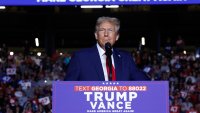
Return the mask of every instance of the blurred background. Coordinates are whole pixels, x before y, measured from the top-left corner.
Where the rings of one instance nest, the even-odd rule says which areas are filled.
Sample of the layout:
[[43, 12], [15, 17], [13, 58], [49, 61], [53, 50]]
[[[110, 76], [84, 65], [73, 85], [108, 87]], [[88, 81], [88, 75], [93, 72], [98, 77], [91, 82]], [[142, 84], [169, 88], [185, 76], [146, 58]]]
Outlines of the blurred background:
[[122, 5], [117, 8], [106, 8], [105, 6], [102, 8], [82, 8], [79, 6], [9, 6], [4, 9], [0, 9], [0, 31], [1, 37], [0, 45], [4, 44], [8, 47], [22, 47], [27, 45], [31, 48], [35, 48], [35, 38], [39, 38], [39, 44], [38, 48], [42, 48], [48, 50], [49, 54], [53, 53], [54, 50], [61, 48], [76, 48], [89, 47], [95, 44], [94, 31], [96, 19], [100, 16], [113, 16], [119, 18], [121, 22], [120, 39], [116, 45], [117, 47], [128, 48], [136, 48], [139, 46], [141, 38], [145, 37], [147, 47], [157, 50], [162, 47], [166, 45], [167, 40], [171, 42], [171, 44], [176, 44], [176, 40], [180, 37], [184, 39], [187, 46], [193, 46], [198, 47], [200, 42], [198, 39], [200, 35], [199, 29], [200, 25], [200, 7], [197, 3], [197, 5]]

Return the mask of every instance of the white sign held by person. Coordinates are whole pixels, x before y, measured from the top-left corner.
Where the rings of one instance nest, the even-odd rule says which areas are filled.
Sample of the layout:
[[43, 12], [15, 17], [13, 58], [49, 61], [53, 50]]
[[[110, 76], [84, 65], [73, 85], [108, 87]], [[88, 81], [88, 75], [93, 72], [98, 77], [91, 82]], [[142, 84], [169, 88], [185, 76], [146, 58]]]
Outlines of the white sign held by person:
[[16, 73], [16, 68], [7, 68], [6, 70], [6, 74], [9, 75], [15, 75]]
[[42, 97], [44, 98], [40, 98], [38, 99], [39, 103], [41, 103], [43, 105], [47, 105], [51, 102], [50, 101], [49, 97]]

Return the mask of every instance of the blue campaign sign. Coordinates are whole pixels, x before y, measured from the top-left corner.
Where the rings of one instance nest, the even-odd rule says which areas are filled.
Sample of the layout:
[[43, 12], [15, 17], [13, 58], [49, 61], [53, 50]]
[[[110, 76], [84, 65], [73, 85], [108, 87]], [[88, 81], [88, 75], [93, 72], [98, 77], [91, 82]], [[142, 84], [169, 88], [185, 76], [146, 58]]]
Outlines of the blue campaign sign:
[[61, 81], [63, 82], [53, 82], [53, 113], [110, 113], [128, 113], [126, 112], [133, 113], [169, 113], [169, 89], [167, 81], [130, 81], [111, 82], [101, 81], [93, 81], [89, 82], [84, 81], [78, 82], [72, 81], [74, 82], [66, 81], [67, 82]]
[[138, 4], [136, 5], [144, 4], [148, 5], [157, 4], [199, 4], [200, 2], [200, 0], [0, 0], [0, 5], [12, 6], [29, 5], [61, 5], [131, 5]]

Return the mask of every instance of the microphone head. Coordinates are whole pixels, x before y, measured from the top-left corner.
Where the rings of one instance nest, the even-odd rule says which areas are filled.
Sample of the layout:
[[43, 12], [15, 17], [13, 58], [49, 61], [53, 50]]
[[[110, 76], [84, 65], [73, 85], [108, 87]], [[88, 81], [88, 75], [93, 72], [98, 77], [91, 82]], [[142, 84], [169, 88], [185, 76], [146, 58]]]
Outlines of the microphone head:
[[105, 43], [106, 56], [107, 55], [112, 55], [112, 47], [110, 43], [109, 42]]

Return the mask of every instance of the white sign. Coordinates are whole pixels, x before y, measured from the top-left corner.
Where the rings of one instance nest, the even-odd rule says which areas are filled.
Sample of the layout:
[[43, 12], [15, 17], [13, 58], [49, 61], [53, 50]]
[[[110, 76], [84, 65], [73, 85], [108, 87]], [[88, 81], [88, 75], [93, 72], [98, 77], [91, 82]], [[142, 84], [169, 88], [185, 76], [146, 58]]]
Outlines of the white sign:
[[43, 105], [47, 105], [51, 102], [50, 101], [49, 97], [44, 97], [39, 99], [38, 98], [39, 103], [41, 103]]
[[9, 75], [15, 75], [16, 73], [16, 68], [7, 68], [6, 70], [6, 74]]

